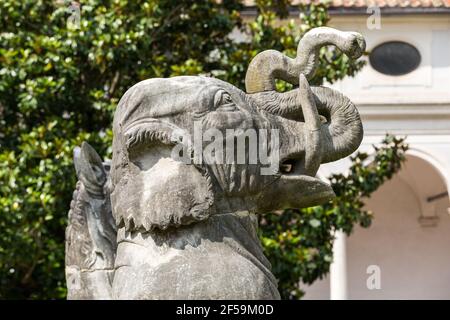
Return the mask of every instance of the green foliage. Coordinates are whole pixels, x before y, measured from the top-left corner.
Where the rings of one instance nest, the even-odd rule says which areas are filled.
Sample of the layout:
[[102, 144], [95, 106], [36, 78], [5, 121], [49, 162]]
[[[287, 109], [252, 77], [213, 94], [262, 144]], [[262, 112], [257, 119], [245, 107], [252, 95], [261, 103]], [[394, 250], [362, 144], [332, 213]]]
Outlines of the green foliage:
[[72, 149], [84, 140], [89, 141], [103, 156], [110, 156], [112, 115], [115, 107], [126, 89], [141, 80], [153, 77], [167, 77], [179, 74], [193, 74], [220, 67], [220, 62], [207, 62], [206, 57], [213, 49], [231, 46], [227, 36], [238, 22], [238, 3], [226, 1], [220, 6], [213, 1], [114, 1], [86, 0], [81, 3], [80, 29], [67, 27], [69, 1], [1, 0], [0, 5], [0, 146], [0, 298], [63, 298], [65, 294], [64, 265], [64, 233], [67, 213], [76, 181], [72, 160]]
[[374, 146], [376, 152], [370, 156], [366, 153], [358, 153], [351, 157], [352, 163], [347, 175], [335, 174], [330, 177], [330, 181], [337, 198], [321, 206], [302, 209], [290, 209], [279, 212], [260, 215], [261, 238], [267, 255], [272, 264], [274, 274], [279, 280], [279, 288], [283, 297], [287, 299], [298, 299], [304, 294], [298, 285], [300, 281], [305, 284], [310, 284], [327, 274], [332, 260], [332, 245], [335, 230], [341, 230], [349, 235], [352, 231], [355, 224], [365, 227], [369, 227], [373, 216], [371, 212], [364, 209], [363, 199], [368, 197], [399, 170], [405, 158], [405, 152], [408, 148], [403, 139], [387, 135], [380, 146]]
[[[114, 109], [125, 90], [140, 80], [155, 77], [167, 77], [184, 74], [202, 74], [218, 77], [242, 88], [246, 69], [251, 58], [262, 50], [273, 48], [294, 57], [296, 50], [296, 44], [304, 32], [315, 26], [325, 25], [328, 20], [325, 5], [301, 7], [305, 13], [301, 24], [290, 21], [280, 24], [278, 18], [286, 18], [288, 1], [257, 0], [259, 12], [256, 19], [243, 19], [240, 14], [241, 5], [239, 1], [191, 0], [82, 0], [79, 29], [67, 26], [69, 0], [0, 0], [0, 279], [0, 298], [64, 298], [66, 293], [64, 275], [64, 230], [67, 222], [66, 218], [75, 182], [75, 174], [72, 163], [72, 149], [86, 139], [105, 157], [111, 157], [111, 123]], [[323, 49], [322, 64], [313, 82], [334, 81], [354, 72], [363, 65], [359, 62], [351, 62], [335, 49]], [[282, 252], [272, 249], [269, 238], [278, 241], [278, 234], [269, 227], [264, 233], [264, 240], [282, 287], [289, 287], [292, 282], [279, 272], [293, 261], [290, 257], [300, 246]], [[323, 233], [308, 232], [311, 243], [328, 242], [325, 229], [328, 224], [322, 223]], [[247, 34], [246, 41], [236, 42], [228, 36], [236, 28]], [[307, 272], [294, 270], [291, 277], [295, 280], [314, 272], [312, 268]], [[336, 213], [336, 219], [343, 219], [342, 225], [353, 224], [354, 220]], [[327, 264], [316, 259], [317, 274], [321, 274]], [[285, 90], [291, 86], [279, 82], [279, 90]], [[276, 254], [281, 254], [280, 266], [276, 261]]]

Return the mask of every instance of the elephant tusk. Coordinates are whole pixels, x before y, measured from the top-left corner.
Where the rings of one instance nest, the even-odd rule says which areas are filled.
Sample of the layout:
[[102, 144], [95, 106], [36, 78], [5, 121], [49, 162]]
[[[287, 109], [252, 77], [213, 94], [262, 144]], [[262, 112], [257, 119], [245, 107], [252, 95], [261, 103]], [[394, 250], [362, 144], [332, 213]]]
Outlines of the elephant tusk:
[[301, 106], [306, 127], [310, 131], [315, 131], [320, 130], [321, 123], [317, 109], [314, 96], [312, 91], [306, 78], [303, 74], [300, 74], [299, 81], [299, 87], [298, 91], [299, 101], [299, 105]]
[[313, 93], [305, 76], [302, 73], [299, 78], [298, 101], [301, 106], [305, 122], [305, 131], [306, 145], [307, 147], [305, 151], [305, 173], [312, 176], [316, 173], [321, 163], [322, 154], [321, 145], [321, 124]]

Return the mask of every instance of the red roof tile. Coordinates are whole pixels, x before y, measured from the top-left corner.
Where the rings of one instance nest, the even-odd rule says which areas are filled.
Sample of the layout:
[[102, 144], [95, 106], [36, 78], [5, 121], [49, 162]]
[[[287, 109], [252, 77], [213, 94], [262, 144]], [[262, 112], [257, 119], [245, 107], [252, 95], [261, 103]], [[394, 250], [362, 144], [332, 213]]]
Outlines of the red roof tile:
[[[333, 7], [356, 8], [362, 7], [377, 6], [383, 8], [446, 8], [450, 8], [450, 0], [330, 0], [330, 6]], [[291, 5], [297, 5], [303, 3], [307, 4], [312, 3], [325, 2], [322, 0], [293, 0]], [[251, 0], [243, 0], [244, 4], [247, 6], [253, 6], [255, 1]]]

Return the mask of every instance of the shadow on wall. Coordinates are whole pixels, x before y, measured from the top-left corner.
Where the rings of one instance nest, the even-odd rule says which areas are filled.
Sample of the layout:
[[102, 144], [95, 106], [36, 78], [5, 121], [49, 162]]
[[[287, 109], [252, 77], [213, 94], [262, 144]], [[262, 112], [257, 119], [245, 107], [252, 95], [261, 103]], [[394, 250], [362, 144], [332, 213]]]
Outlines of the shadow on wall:
[[[450, 293], [450, 240], [450, 219], [449, 210], [450, 204], [446, 179], [446, 174], [437, 162], [418, 151], [412, 150], [408, 154], [406, 164], [399, 174], [382, 186], [366, 203], [368, 209], [374, 212], [373, 225], [367, 229], [358, 227], [347, 240], [347, 265], [348, 299], [450, 299]], [[317, 282], [306, 290], [305, 299], [330, 299], [329, 275], [326, 279]], [[377, 270], [379, 288], [374, 285], [374, 270]]]

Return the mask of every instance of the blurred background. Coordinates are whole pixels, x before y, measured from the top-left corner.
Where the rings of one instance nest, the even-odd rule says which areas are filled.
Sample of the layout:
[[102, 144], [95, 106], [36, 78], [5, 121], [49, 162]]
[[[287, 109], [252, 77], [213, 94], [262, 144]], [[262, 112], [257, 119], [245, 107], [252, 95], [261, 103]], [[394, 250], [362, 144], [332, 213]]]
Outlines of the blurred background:
[[[260, 237], [284, 299], [446, 299], [450, 297], [450, 219], [449, 213], [450, 161], [450, 0], [339, 1], [263, 0], [258, 1], [194, 0], [86, 0], [82, 1], [46, 0], [0, 1], [0, 299], [64, 299], [66, 295], [64, 272], [64, 233], [76, 177], [72, 160], [73, 149], [86, 140], [105, 158], [111, 158], [111, 125], [115, 107], [125, 91], [137, 82], [148, 78], [198, 74], [220, 78], [243, 89], [246, 69], [251, 59], [262, 50], [275, 49], [295, 58], [298, 40], [311, 28], [323, 26], [359, 32], [366, 38], [367, 52], [361, 60], [351, 61], [335, 48], [323, 48], [320, 53], [320, 65], [311, 84], [332, 86], [347, 95], [359, 107], [366, 135], [359, 151], [350, 157], [321, 167], [318, 175], [331, 183], [338, 198], [322, 206], [260, 214]], [[292, 86], [281, 81], [276, 84], [279, 91], [290, 90]]]

